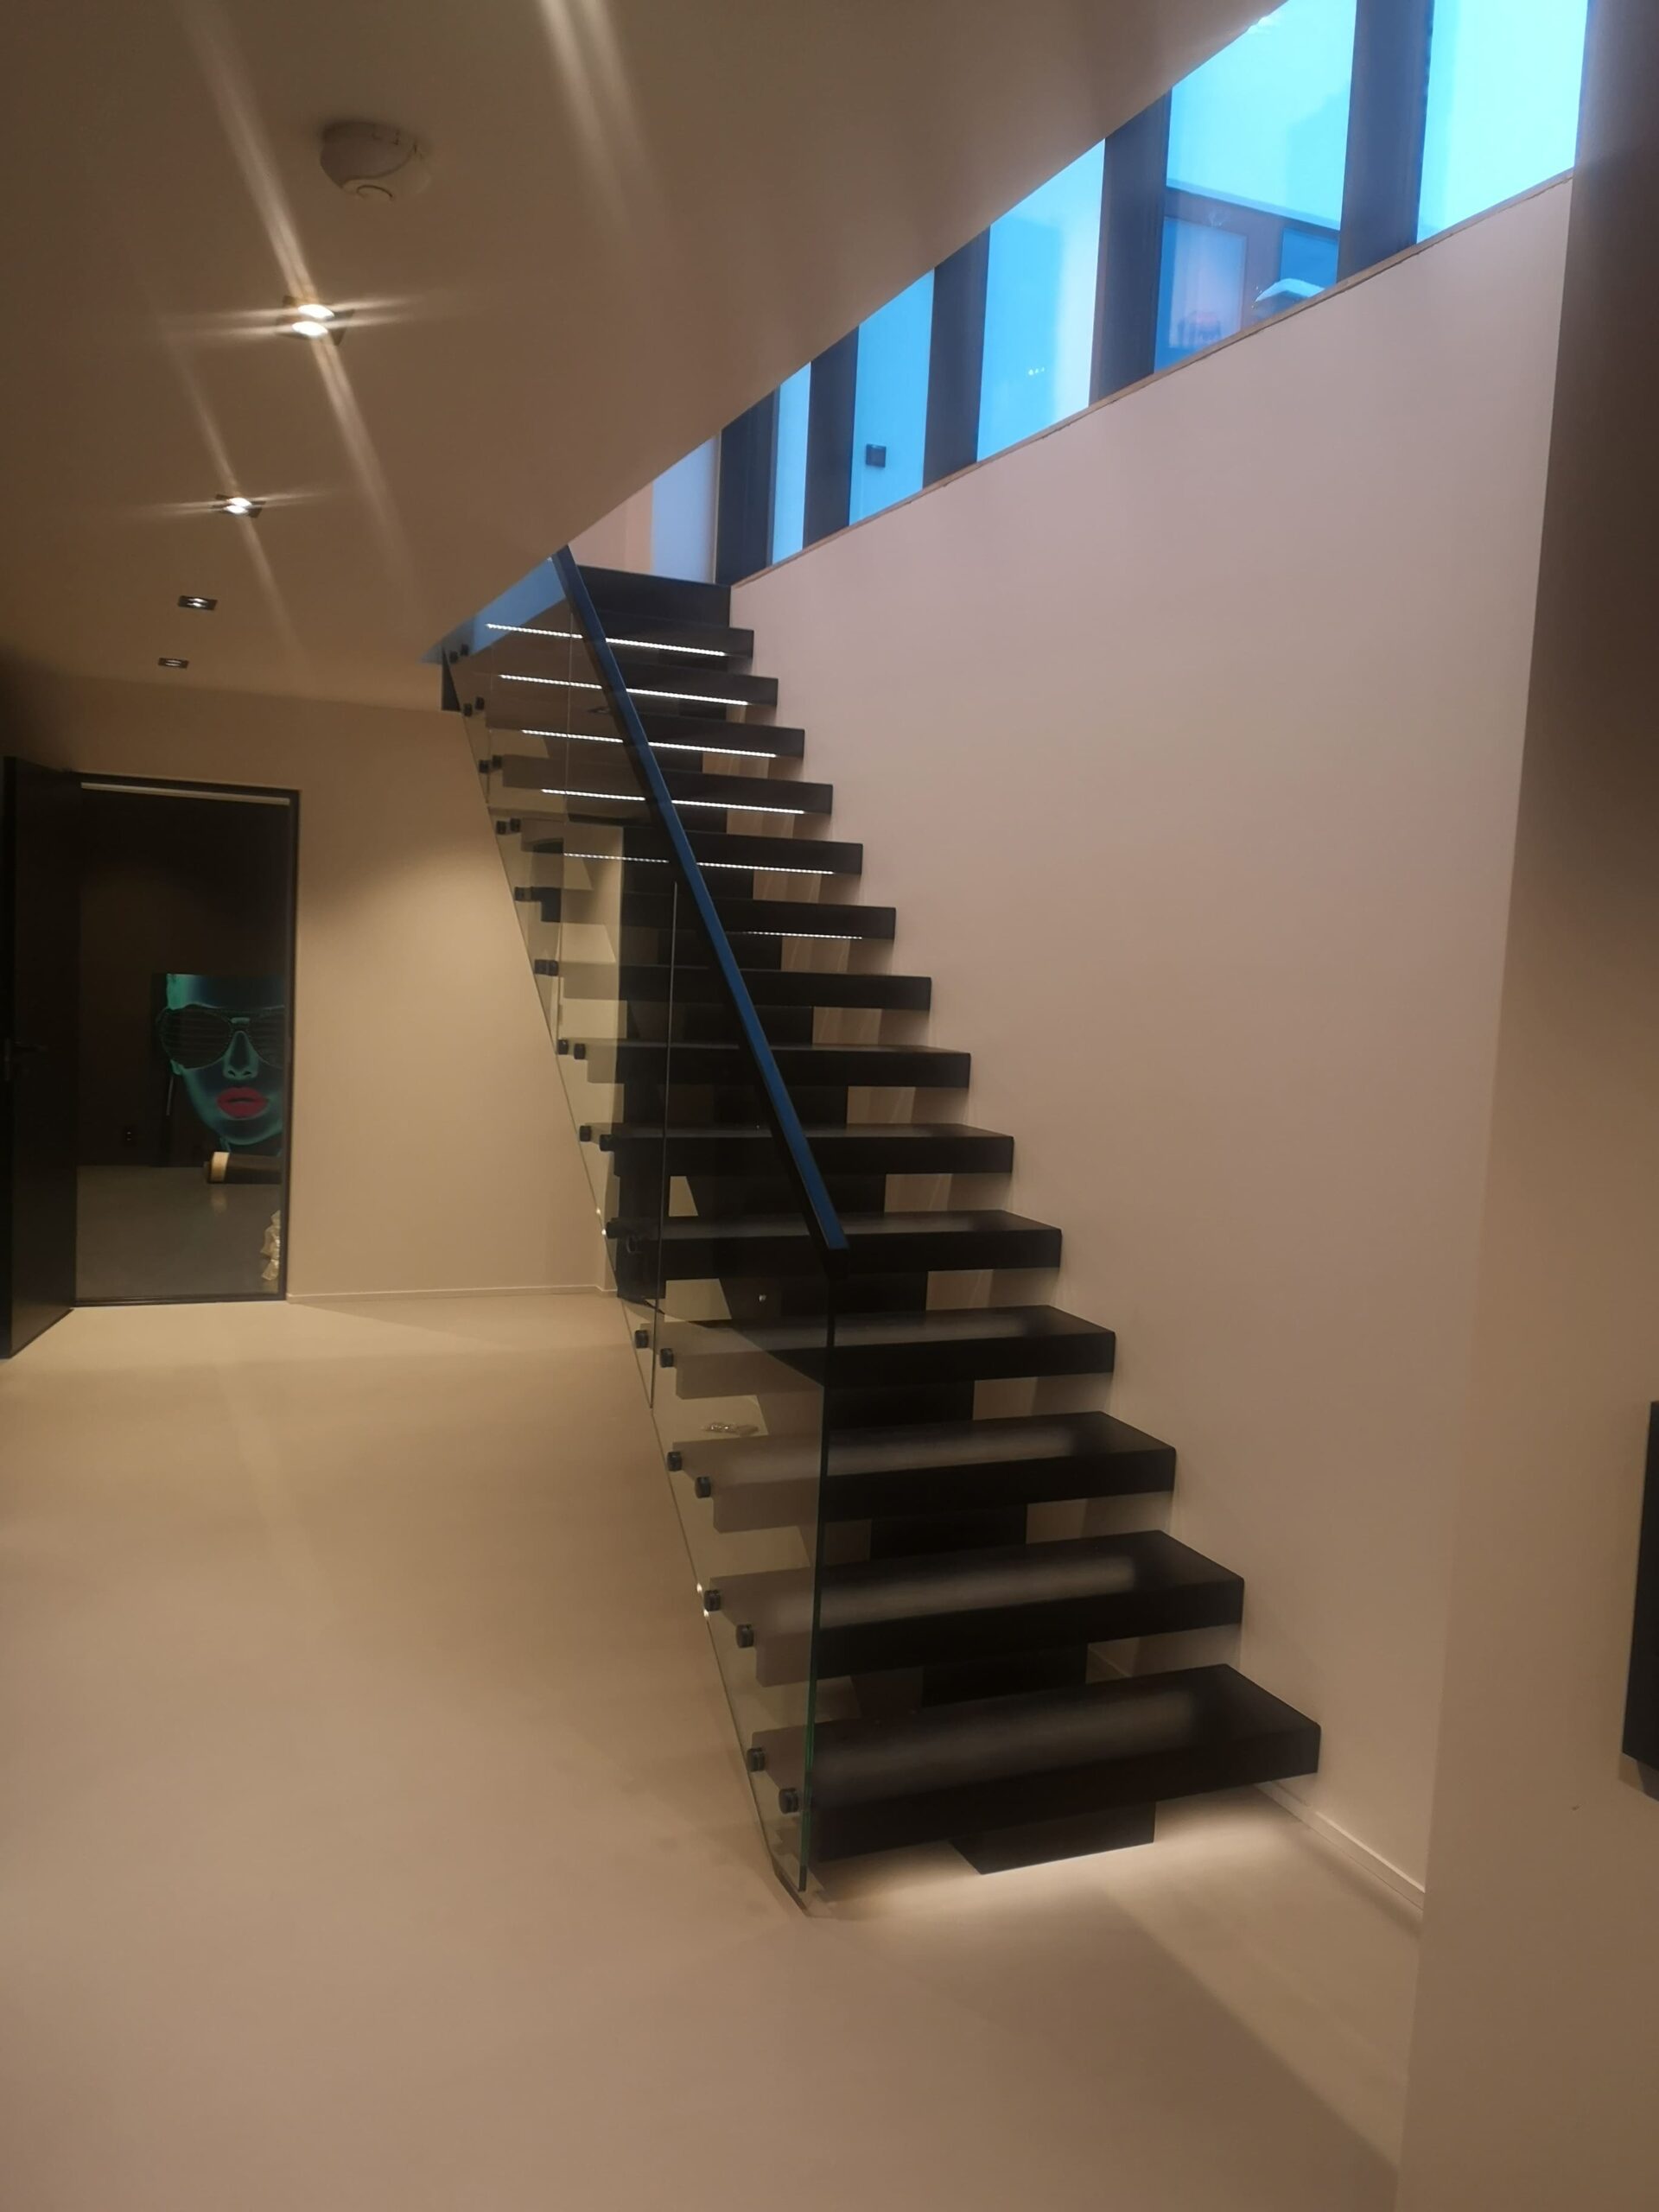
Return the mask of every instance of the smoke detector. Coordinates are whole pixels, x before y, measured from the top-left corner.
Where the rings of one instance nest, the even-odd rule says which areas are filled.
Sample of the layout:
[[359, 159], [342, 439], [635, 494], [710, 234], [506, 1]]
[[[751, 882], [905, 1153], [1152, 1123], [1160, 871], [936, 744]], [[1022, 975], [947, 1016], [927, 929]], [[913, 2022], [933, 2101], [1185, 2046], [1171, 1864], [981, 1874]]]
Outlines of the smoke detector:
[[408, 199], [424, 189], [430, 178], [425, 154], [412, 134], [390, 124], [356, 120], [332, 124], [322, 133], [320, 160], [326, 174], [343, 192], [372, 204]]

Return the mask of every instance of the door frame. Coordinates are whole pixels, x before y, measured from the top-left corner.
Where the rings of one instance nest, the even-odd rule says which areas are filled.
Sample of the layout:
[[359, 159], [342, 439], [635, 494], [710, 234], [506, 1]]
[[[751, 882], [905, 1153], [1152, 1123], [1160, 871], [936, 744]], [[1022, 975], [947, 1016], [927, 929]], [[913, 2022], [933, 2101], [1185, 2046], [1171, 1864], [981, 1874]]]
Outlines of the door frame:
[[297, 930], [302, 792], [295, 787], [233, 784], [207, 778], [168, 778], [73, 770], [79, 788], [139, 794], [150, 791], [221, 798], [230, 802], [287, 804], [291, 827], [287, 877], [284, 944], [288, 992], [283, 1077], [284, 1173], [282, 1186], [282, 1232], [277, 1280], [274, 1291], [225, 1293], [205, 1298], [189, 1294], [138, 1299], [76, 1299], [78, 1308], [213, 1303], [270, 1303], [287, 1300], [294, 1151], [294, 1063], [297, 982]]

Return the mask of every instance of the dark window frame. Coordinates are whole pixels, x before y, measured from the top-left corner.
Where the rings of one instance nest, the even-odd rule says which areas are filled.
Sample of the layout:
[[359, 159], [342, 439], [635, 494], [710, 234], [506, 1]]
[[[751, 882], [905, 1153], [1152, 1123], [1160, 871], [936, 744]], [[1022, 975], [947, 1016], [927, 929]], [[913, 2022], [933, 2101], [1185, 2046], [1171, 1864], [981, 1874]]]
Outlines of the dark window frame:
[[1338, 276], [1338, 282], [1373, 267], [1418, 243], [1427, 128], [1429, 69], [1435, 0], [1357, 0]]

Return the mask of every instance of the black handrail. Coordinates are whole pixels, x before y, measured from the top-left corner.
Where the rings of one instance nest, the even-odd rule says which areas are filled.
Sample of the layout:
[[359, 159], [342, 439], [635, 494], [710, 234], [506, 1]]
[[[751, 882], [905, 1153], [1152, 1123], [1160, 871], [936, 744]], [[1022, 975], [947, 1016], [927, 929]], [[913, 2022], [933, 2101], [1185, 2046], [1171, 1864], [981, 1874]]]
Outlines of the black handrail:
[[750, 1065], [772, 1134], [784, 1153], [786, 1168], [826, 1274], [833, 1275], [843, 1269], [849, 1256], [848, 1241], [755, 1008], [712, 897], [577, 563], [568, 544], [553, 556], [554, 564], [594, 661], [600, 683], [640, 780], [648, 806], [666, 841], [670, 860], [690, 900], [692, 914], [730, 1003], [741, 1047]]

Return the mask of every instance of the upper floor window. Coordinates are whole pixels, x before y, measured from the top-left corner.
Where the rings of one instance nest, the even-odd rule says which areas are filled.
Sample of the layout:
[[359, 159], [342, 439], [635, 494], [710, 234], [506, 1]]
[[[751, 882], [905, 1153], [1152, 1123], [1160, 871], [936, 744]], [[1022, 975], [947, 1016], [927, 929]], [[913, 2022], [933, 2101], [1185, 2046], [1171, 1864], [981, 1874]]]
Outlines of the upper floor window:
[[1104, 143], [1093, 147], [991, 226], [989, 233], [978, 447], [982, 459], [1062, 419], [1089, 404], [1098, 264]]
[[859, 328], [856, 357], [849, 518], [855, 522], [920, 490], [923, 482], [934, 277], [931, 270], [872, 315]]
[[807, 473], [808, 425], [811, 370], [810, 363], [791, 375], [779, 389], [771, 535], [771, 559], [779, 562], [802, 550], [804, 540], [804, 518]]
[[1425, 238], [1572, 167], [1575, 159], [1588, 0], [1434, 0], [1419, 236]]
[[1326, 287], [1337, 276], [1356, 20], [1356, 0], [1287, 0], [1174, 88], [1171, 99], [1168, 185], [1154, 365], [1168, 365]]

